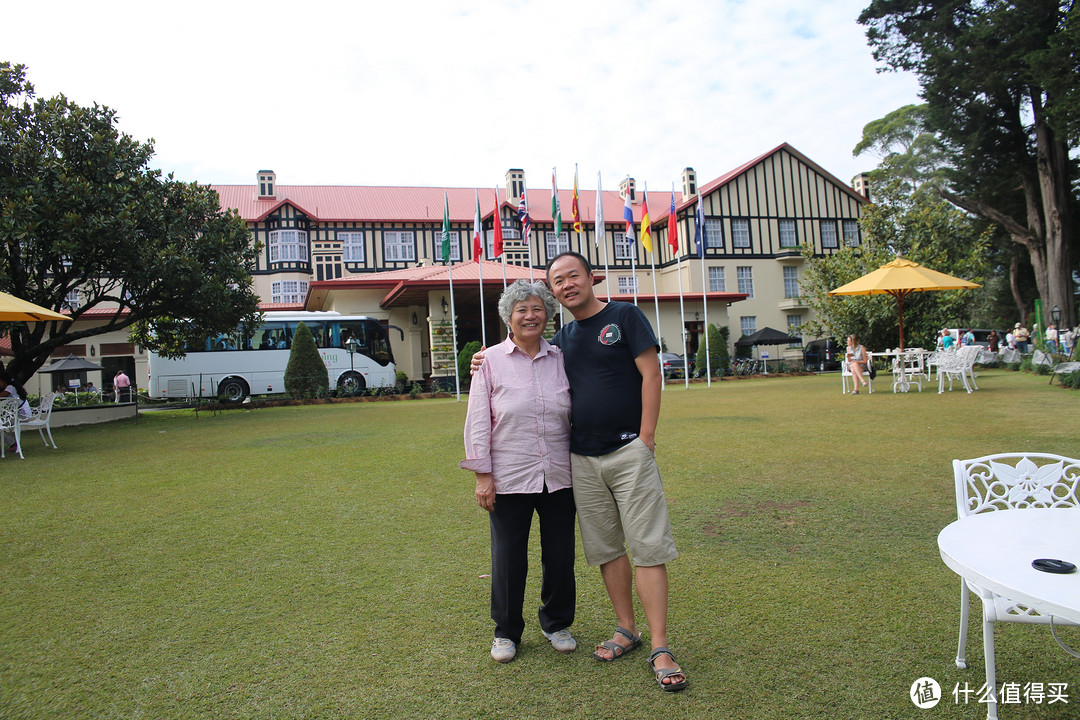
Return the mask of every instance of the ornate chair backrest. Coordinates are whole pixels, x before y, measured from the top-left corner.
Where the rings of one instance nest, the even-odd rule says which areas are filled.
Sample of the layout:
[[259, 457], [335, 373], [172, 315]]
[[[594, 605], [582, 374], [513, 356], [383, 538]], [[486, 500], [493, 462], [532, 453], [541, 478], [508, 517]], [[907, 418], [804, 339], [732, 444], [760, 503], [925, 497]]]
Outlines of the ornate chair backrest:
[[33, 409], [33, 419], [36, 421], [47, 422], [50, 416], [57, 394], [53, 392], [47, 394], [41, 398], [37, 407]]
[[1038, 453], [1002, 453], [966, 460], [953, 460], [958, 517], [989, 511], [1008, 509], [1066, 507], [1079, 507], [1078, 490], [1080, 486], [1080, 461], [1058, 455]]
[[18, 420], [18, 408], [21, 401], [17, 398], [5, 397], [0, 399], [0, 428], [14, 428]]

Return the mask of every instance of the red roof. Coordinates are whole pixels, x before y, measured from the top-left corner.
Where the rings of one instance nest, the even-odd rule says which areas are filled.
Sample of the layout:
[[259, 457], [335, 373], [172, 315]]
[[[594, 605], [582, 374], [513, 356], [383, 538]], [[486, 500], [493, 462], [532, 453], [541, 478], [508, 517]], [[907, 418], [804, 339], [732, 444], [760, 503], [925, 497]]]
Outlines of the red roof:
[[[256, 185], [213, 185], [223, 207], [236, 209], [245, 221], [260, 221], [286, 202], [300, 209], [312, 219], [323, 222], [442, 222], [445, 193], [450, 221], [458, 224], [473, 221], [478, 196], [482, 219], [491, 218], [494, 206], [494, 196], [497, 191], [500, 204], [517, 209], [518, 198], [505, 199], [505, 189], [481, 188], [363, 186], [305, 186], [277, 185], [275, 198], [258, 199]], [[783, 150], [788, 152], [855, 197], [865, 202], [864, 197], [786, 142], [699, 187], [699, 193], [706, 195], [730, 182], [767, 158]], [[534, 224], [551, 224], [551, 190], [544, 187], [527, 193], [529, 211]], [[651, 193], [650, 215], [653, 225], [665, 226], [669, 212], [671, 193], [669, 189]], [[624, 201], [616, 190], [603, 191], [604, 218], [607, 225], [622, 224]], [[579, 189], [579, 204], [583, 223], [591, 224], [595, 219], [596, 191]], [[559, 194], [564, 229], [571, 230], [572, 189], [560, 189]], [[640, 222], [642, 209], [640, 202], [644, 194], [639, 183], [634, 213], [635, 222]], [[676, 198], [676, 210], [682, 210], [696, 202], [696, 197], [683, 200], [680, 193]]]

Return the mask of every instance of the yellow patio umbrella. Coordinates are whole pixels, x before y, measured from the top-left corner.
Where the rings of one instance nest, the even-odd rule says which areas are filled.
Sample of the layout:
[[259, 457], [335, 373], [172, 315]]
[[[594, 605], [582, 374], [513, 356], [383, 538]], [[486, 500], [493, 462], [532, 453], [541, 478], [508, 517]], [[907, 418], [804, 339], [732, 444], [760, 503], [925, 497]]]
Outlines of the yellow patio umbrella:
[[30, 322], [41, 321], [70, 321], [72, 318], [18, 298], [6, 293], [0, 292], [0, 321], [26, 321]]
[[899, 257], [866, 275], [828, 292], [828, 296], [890, 294], [897, 299], [899, 310], [899, 326], [900, 350], [904, 350], [903, 327], [903, 308], [906, 297], [914, 292], [961, 289], [973, 289], [981, 286], [977, 284], [926, 268], [912, 261]]

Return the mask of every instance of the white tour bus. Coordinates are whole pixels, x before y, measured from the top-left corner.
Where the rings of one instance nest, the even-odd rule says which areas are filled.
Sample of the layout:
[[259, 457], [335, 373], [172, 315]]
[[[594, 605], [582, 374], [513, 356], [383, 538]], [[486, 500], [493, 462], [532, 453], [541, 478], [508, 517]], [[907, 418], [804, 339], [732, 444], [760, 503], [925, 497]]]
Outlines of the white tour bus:
[[[284, 376], [296, 327], [302, 320], [310, 331], [328, 370], [330, 386], [351, 394], [369, 387], [391, 386], [396, 383], [396, 371], [386, 327], [377, 320], [366, 316], [345, 316], [335, 312], [268, 312], [263, 314], [263, 324], [248, 336], [238, 331], [209, 338], [197, 347], [188, 347], [186, 357], [170, 359], [150, 352], [148, 360], [149, 396], [158, 398], [221, 397], [236, 401], [249, 395], [285, 393]], [[356, 339], [355, 351], [350, 357], [349, 340]]]

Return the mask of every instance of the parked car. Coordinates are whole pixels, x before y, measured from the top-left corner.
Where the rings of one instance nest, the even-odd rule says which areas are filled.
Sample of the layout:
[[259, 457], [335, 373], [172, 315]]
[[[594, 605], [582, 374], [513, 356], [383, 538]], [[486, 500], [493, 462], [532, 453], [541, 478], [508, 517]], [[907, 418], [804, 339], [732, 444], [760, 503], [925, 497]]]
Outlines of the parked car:
[[839, 370], [843, 357], [843, 350], [833, 338], [813, 340], [805, 345], [803, 351], [804, 366], [807, 370], [816, 371]]
[[[661, 354], [664, 379], [678, 378], [682, 378], [684, 371], [684, 360], [682, 356], [674, 353], [668, 353], [666, 352]], [[688, 369], [690, 374], [693, 375], [695, 365], [693, 357], [688, 359]]]

